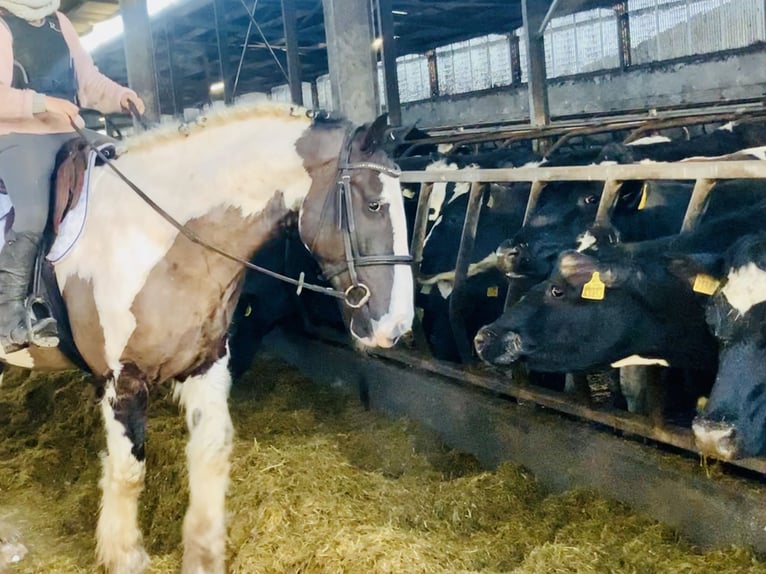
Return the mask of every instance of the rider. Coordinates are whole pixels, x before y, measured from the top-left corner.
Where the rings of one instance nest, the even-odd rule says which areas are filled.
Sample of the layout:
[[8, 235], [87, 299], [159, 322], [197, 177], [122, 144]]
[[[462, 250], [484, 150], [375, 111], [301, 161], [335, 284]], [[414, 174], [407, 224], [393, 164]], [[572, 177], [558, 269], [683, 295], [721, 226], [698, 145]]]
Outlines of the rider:
[[128, 109], [130, 102], [143, 114], [144, 104], [134, 91], [119, 85], [100, 73], [83, 47], [70, 20], [58, 10], [60, 0], [0, 0], [0, 179], [13, 203], [12, 231], [8, 234], [0, 252], [0, 344], [6, 353], [33, 344], [43, 347], [54, 347], [59, 343], [56, 321], [49, 317], [37, 319], [25, 303], [37, 251], [48, 219], [51, 178], [57, 152], [66, 141], [76, 136], [70, 121], [81, 127], [85, 124], [79, 114], [80, 106], [110, 113]]

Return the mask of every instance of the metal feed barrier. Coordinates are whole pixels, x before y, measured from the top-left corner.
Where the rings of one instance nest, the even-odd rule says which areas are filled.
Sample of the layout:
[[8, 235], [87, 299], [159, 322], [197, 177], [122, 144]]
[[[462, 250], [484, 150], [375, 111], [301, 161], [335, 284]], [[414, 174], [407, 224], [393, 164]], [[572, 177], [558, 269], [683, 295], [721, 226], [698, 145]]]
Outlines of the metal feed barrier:
[[[682, 232], [693, 229], [703, 213], [712, 188], [717, 180], [736, 179], [763, 179], [766, 186], [766, 161], [735, 161], [708, 160], [665, 163], [500, 169], [465, 169], [454, 171], [402, 172], [401, 183], [420, 183], [420, 193], [411, 247], [416, 278], [420, 278], [419, 270], [427, 224], [428, 201], [435, 182], [471, 183], [471, 187], [456, 265], [453, 292], [457, 292], [466, 281], [479, 222], [480, 208], [485, 190], [481, 183], [531, 182], [531, 190], [524, 220], [533, 211], [545, 183], [555, 181], [604, 181], [604, 187], [595, 222], [609, 223], [622, 182], [634, 180], [669, 180], [694, 181], [695, 185], [682, 225]], [[394, 350], [376, 354], [406, 365], [495, 392], [522, 401], [531, 402], [550, 409], [697, 454], [693, 436], [690, 429], [669, 425], [658, 427], [651, 424], [646, 417], [609, 409], [593, 408], [575, 403], [565, 395], [544, 389], [515, 385], [492, 373], [486, 374], [416, 356], [410, 352]], [[766, 475], [766, 459], [736, 460], [728, 464]], [[454, 333], [465, 333], [463, 317], [453, 298], [450, 305], [450, 321]], [[467, 343], [465, 337], [455, 337], [463, 355]]]

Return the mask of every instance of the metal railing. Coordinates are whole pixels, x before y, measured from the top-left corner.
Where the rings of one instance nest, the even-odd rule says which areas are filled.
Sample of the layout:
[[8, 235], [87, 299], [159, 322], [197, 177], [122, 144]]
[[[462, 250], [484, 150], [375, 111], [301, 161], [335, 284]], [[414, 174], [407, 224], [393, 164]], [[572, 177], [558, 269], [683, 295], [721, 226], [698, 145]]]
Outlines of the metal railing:
[[[471, 183], [470, 192], [455, 269], [453, 293], [457, 293], [466, 280], [473, 253], [483, 196], [487, 192], [485, 183], [530, 182], [531, 189], [524, 220], [532, 213], [546, 183], [554, 181], [604, 181], [604, 189], [594, 223], [609, 223], [622, 182], [640, 180], [666, 180], [694, 181], [695, 185], [683, 220], [682, 231], [689, 231], [697, 225], [716, 181], [735, 179], [764, 179], [766, 184], [766, 161], [717, 159], [666, 163], [556, 167], [537, 167], [506, 169], [465, 169], [448, 171], [402, 172], [401, 183], [421, 183], [411, 245], [416, 279], [422, 279], [419, 271], [428, 218], [428, 205], [434, 182]], [[418, 361], [419, 367], [522, 400], [534, 402], [539, 405], [615, 428], [625, 432], [696, 453], [693, 437], [689, 429], [671, 426], [655, 427], [642, 417], [627, 413], [595, 409], [574, 403], [543, 389], [509, 386], [507, 382], [495, 381], [489, 376], [470, 374], [460, 368], [426, 361]], [[453, 296], [449, 310], [453, 333], [465, 334], [464, 319]], [[728, 463], [766, 475], [766, 459], [745, 459]]]

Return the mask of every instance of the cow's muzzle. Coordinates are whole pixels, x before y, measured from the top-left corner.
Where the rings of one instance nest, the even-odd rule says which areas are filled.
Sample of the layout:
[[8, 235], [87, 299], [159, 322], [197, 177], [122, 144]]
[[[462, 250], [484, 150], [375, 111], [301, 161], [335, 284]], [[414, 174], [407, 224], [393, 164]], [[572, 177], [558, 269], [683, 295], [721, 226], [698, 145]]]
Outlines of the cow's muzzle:
[[692, 427], [694, 434], [697, 447], [701, 454], [724, 460], [733, 460], [740, 457], [739, 453], [738, 438], [736, 428], [732, 423], [713, 421], [697, 415], [692, 423]]
[[480, 359], [488, 363], [498, 365], [507, 365], [519, 359], [522, 353], [522, 343], [520, 335], [514, 332], [507, 332], [503, 334], [499, 334], [489, 326], [481, 328], [474, 339], [474, 346]]

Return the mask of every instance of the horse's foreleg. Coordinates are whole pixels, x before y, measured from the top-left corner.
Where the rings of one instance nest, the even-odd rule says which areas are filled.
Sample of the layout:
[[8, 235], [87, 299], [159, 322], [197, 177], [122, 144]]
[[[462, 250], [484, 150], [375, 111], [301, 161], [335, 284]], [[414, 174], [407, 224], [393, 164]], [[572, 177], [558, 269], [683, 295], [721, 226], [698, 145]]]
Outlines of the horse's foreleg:
[[190, 501], [183, 527], [184, 552], [182, 574], [223, 574], [225, 570], [225, 494], [228, 482], [229, 468], [229, 457], [232, 449], [233, 429], [227, 403], [231, 383], [227, 354], [202, 375], [190, 377], [179, 387], [180, 403], [185, 409], [185, 417], [190, 433], [190, 438], [186, 448], [189, 479]]
[[101, 403], [106, 434], [107, 452], [103, 459], [103, 472], [100, 484], [102, 491], [102, 500], [97, 529], [97, 558], [110, 574], [139, 574], [148, 566], [149, 560], [143, 546], [137, 518], [139, 496], [143, 486], [145, 471], [144, 446], [146, 427], [146, 412], [148, 396], [146, 383], [127, 366], [116, 380], [108, 382]]

